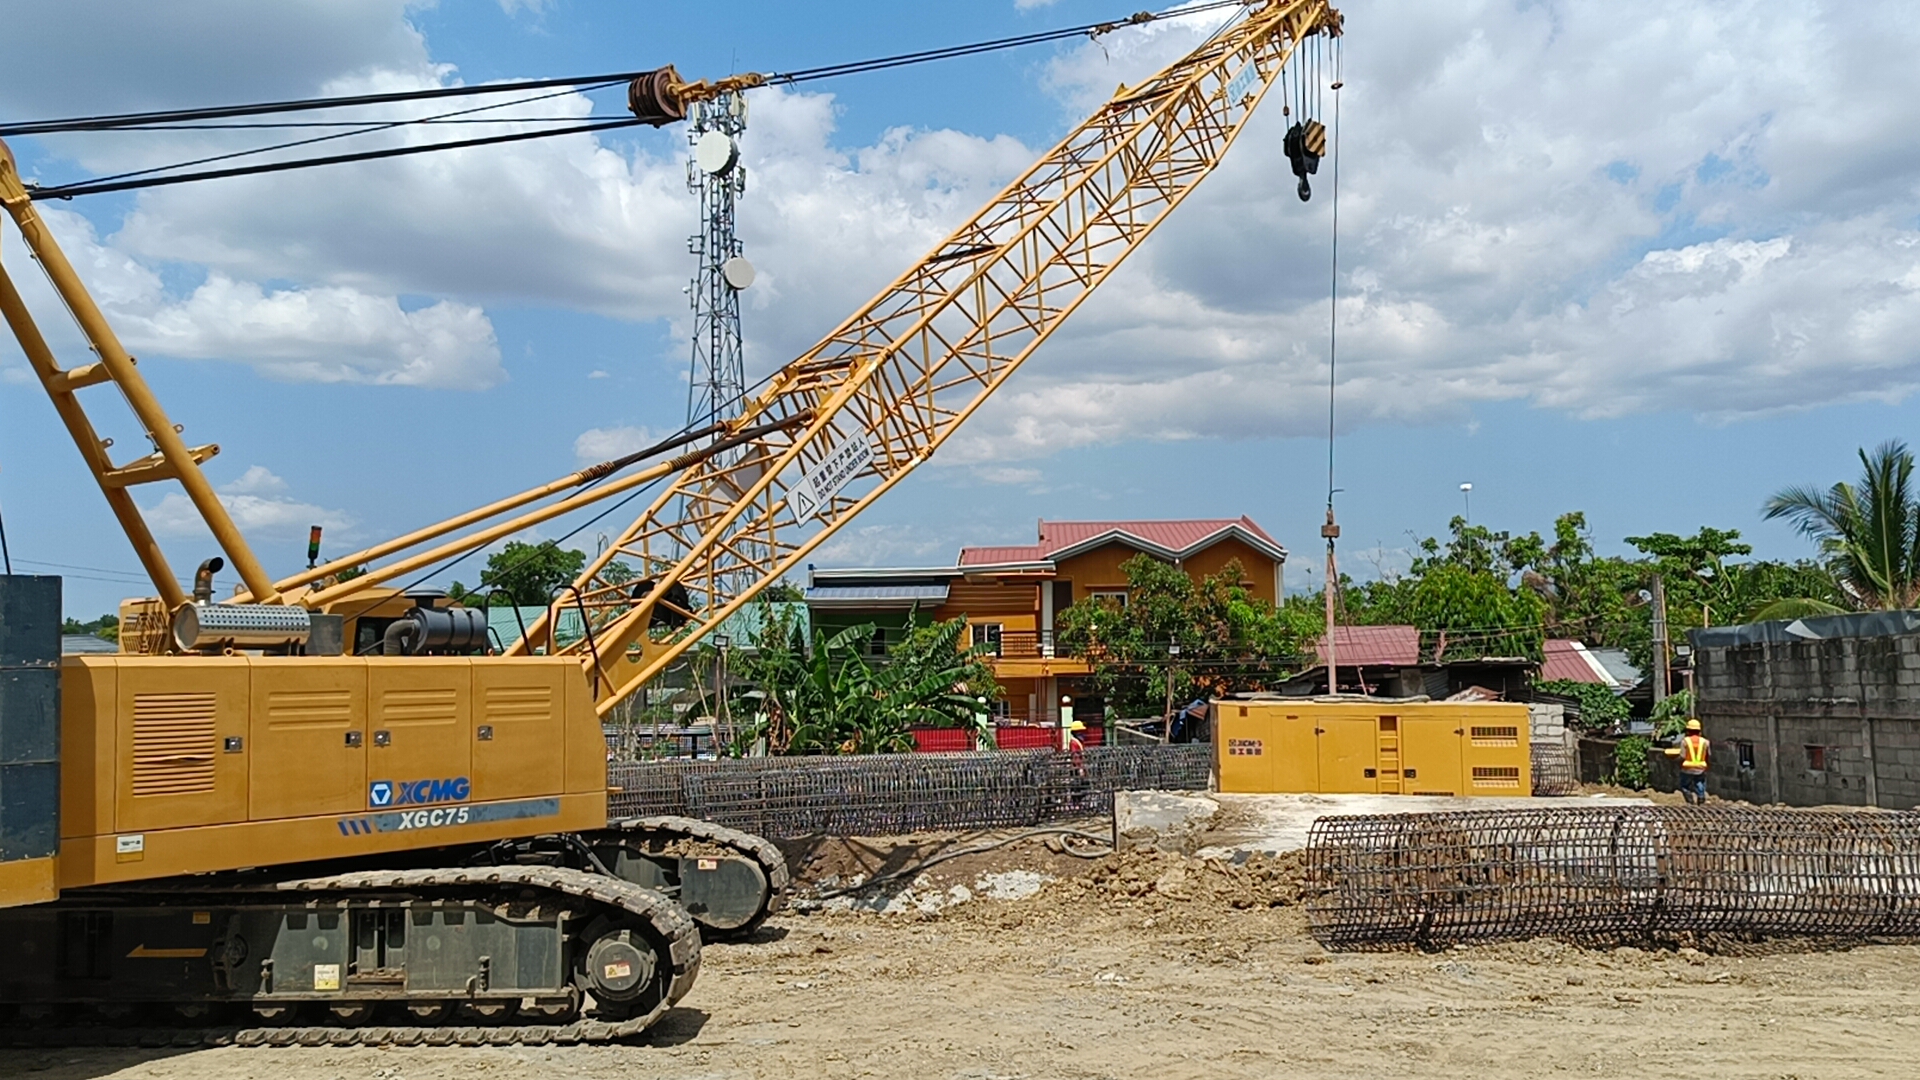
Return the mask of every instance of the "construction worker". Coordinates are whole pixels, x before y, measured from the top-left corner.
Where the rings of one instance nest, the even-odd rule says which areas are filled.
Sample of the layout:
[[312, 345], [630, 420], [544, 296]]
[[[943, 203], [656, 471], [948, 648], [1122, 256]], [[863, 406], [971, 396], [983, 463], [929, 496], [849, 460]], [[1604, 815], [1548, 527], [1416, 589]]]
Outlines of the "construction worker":
[[1079, 733], [1086, 730], [1086, 724], [1078, 719], [1072, 719], [1068, 725], [1068, 752], [1077, 757], [1086, 748]]
[[1680, 758], [1681, 790], [1688, 804], [1704, 805], [1707, 801], [1706, 775], [1709, 767], [1710, 742], [1702, 733], [1702, 725], [1698, 719], [1689, 719], [1685, 726], [1685, 733], [1679, 745], [1663, 749], [1667, 756]]

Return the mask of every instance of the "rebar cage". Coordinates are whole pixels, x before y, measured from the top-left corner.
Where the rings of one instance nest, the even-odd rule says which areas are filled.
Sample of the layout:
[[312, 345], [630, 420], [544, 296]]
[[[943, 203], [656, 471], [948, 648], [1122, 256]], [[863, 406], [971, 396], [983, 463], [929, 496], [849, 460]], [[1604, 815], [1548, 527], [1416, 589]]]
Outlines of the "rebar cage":
[[1432, 947], [1461, 942], [1553, 936], [1575, 939], [1611, 939], [1713, 933], [1871, 937], [1920, 935], [1920, 813], [1827, 812], [1641, 805], [1327, 817], [1311, 827], [1307, 856], [1309, 921], [1314, 937], [1329, 948]]
[[695, 817], [770, 837], [817, 835], [891, 835], [931, 829], [1018, 827], [1111, 812], [1115, 790], [1206, 790], [1210, 784], [1212, 748], [1205, 744], [1092, 747], [1074, 755], [1052, 751], [869, 755], [841, 757], [758, 758], [640, 763], [611, 766], [610, 817], [672, 814]]

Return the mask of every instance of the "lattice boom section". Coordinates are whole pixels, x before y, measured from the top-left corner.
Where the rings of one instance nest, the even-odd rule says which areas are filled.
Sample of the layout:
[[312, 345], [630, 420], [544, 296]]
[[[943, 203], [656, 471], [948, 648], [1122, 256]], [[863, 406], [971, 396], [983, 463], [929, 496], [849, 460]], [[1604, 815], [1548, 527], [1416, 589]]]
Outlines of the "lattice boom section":
[[[576, 645], [620, 657], [658, 617], [646, 609], [661, 599], [677, 607], [672, 621], [686, 623], [673, 643], [622, 669], [602, 692], [602, 707], [637, 688], [760, 587], [793, 567], [831, 532], [927, 458], [1217, 164], [1301, 40], [1314, 33], [1338, 33], [1339, 17], [1323, 0], [1287, 0], [1253, 9], [1193, 53], [1107, 105], [874, 301], [780, 373], [746, 411], [743, 424], [807, 417], [806, 422], [765, 436], [738, 453], [691, 465], [588, 571], [584, 600], [602, 641]], [[648, 605], [635, 606], [632, 584], [600, 573], [616, 560], [654, 582]], [[815, 484], [829, 458], [844, 462], [850, 454], [865, 462], [845, 486]], [[1227, 87], [1251, 65], [1257, 76]]]
[[1920, 813], [1862, 814], [1722, 808], [1623, 806], [1508, 810], [1322, 818], [1312, 826], [1308, 848], [1309, 918], [1314, 936], [1329, 947], [1439, 946], [1455, 942], [1549, 936], [1602, 939], [1714, 932], [1838, 936], [1920, 936]]

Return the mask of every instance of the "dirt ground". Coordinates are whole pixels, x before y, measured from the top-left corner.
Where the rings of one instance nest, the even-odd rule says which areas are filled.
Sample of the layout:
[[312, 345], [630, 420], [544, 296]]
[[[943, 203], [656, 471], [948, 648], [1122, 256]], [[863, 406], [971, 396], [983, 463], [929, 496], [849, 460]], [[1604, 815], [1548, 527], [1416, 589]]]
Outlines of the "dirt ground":
[[[1677, 949], [1581, 949], [1550, 941], [1457, 948], [1441, 953], [1329, 954], [1306, 934], [1296, 855], [1232, 865], [1155, 852], [1082, 860], [1030, 841], [945, 863], [914, 884], [894, 914], [829, 908], [781, 914], [752, 944], [708, 947], [698, 986], [640, 1045], [555, 1048], [220, 1049], [205, 1051], [0, 1051], [0, 1076], [60, 1080], [107, 1077], [182, 1080], [477, 1080], [531, 1077], [705, 1080], [798, 1076], [979, 1080], [1070, 1078], [1471, 1077], [1482, 1080], [1568, 1076], [1758, 1080], [1912, 1077], [1920, 1068], [1920, 946], [1876, 944], [1840, 951], [1780, 943], [1719, 946], [1713, 954]], [[979, 836], [928, 836], [902, 841], [840, 841], [792, 853], [815, 892], [977, 842]]]

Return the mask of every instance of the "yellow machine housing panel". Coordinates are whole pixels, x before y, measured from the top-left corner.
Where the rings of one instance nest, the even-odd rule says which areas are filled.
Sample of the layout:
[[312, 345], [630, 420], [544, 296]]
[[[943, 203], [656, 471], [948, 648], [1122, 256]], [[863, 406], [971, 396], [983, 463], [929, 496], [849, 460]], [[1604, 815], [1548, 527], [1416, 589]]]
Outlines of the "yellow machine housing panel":
[[1529, 742], [1530, 716], [1524, 703], [1359, 701], [1289, 700], [1218, 701], [1213, 704], [1218, 782], [1221, 792], [1292, 792], [1498, 796], [1522, 796], [1530, 793]]
[[337, 858], [606, 826], [605, 744], [582, 669], [572, 658], [230, 657], [88, 656], [68, 656], [62, 666], [62, 837], [57, 878], [61, 887]]

